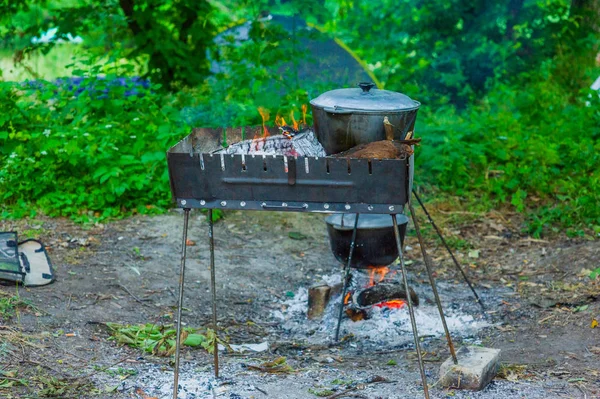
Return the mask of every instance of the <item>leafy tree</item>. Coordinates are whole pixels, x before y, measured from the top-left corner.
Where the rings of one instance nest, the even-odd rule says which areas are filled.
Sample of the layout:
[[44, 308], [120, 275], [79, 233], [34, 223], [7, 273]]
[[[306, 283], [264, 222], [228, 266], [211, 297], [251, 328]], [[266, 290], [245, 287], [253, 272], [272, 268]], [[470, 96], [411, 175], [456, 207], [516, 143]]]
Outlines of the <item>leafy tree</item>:
[[[121, 0], [81, 1], [57, 3], [52, 1], [2, 0], [6, 3], [0, 12], [0, 22], [4, 26], [3, 33], [12, 32], [13, 45], [17, 46], [15, 61], [22, 62], [30, 52], [40, 50], [47, 53], [54, 43], [31, 44], [28, 40], [16, 40], [20, 37], [31, 38], [52, 27], [58, 28], [56, 39], [65, 39], [67, 34], [85, 36], [85, 45], [93, 57], [88, 63], [93, 65], [98, 58], [107, 56], [110, 61], [118, 62], [121, 57], [138, 63], [143, 74], [167, 86], [177, 82], [187, 85], [199, 85], [209, 72], [206, 53], [216, 29], [211, 19], [212, 7], [207, 0], [183, 0], [171, 1], [149, 0]], [[22, 17], [29, 14], [29, 18]]]
[[554, 55], [565, 30], [570, 27], [569, 12], [570, 4], [565, 0], [532, 1], [511, 0], [507, 3], [463, 0], [410, 1], [381, 0], [375, 8], [372, 2], [367, 0], [331, 2], [330, 6], [338, 17], [327, 26], [332, 32], [339, 32], [362, 57], [368, 60], [375, 72], [388, 88], [402, 91], [412, 94], [418, 93], [420, 98], [427, 102], [437, 101], [450, 102], [463, 106], [485, 93], [494, 82], [500, 79], [511, 79], [520, 74], [533, 71], [542, 63]]

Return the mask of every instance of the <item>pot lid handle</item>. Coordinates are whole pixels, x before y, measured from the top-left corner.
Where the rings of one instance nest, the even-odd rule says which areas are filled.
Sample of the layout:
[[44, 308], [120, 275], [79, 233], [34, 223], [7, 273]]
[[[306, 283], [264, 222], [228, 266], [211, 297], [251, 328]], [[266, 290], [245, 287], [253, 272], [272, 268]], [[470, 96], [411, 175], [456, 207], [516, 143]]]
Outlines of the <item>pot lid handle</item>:
[[362, 82], [358, 85], [362, 90], [362, 94], [368, 93], [369, 92], [371, 88], [375, 87], [375, 84], [371, 82]]

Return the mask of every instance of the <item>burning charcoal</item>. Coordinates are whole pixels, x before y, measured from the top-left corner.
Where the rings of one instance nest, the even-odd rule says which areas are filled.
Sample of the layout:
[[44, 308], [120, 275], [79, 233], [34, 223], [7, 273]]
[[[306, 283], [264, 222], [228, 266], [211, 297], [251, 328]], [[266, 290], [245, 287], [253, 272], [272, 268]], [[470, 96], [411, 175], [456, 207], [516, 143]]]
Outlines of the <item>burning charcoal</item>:
[[283, 135], [275, 135], [252, 139], [253, 140], [245, 140], [231, 145], [224, 149], [215, 152], [218, 154], [269, 155], [300, 156], [318, 157], [322, 157], [326, 156], [325, 150], [319, 142], [314, 134], [311, 130], [306, 130], [289, 138]]
[[[406, 292], [403, 285], [396, 283], [378, 283], [371, 287], [365, 289], [353, 295], [354, 302], [361, 307], [368, 307], [383, 302], [400, 299], [405, 301], [407, 298]], [[415, 306], [419, 306], [419, 298], [411, 287], [410, 292], [411, 300]]]
[[289, 139], [291, 139], [299, 133], [299, 132], [292, 127], [290, 126], [280, 126], [279, 129], [282, 133], [282, 135]]
[[368, 314], [365, 310], [361, 309], [359, 309], [349, 308], [345, 310], [346, 315], [354, 322], [368, 319]]

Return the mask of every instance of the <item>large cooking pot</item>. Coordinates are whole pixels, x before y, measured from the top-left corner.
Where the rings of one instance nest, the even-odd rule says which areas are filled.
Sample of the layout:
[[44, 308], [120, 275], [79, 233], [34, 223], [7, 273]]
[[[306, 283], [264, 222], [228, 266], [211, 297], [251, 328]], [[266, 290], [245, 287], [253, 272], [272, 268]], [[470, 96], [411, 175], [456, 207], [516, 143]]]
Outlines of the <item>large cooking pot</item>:
[[[350, 267], [359, 268], [366, 268], [370, 266], [386, 266], [398, 259], [398, 252], [393, 229], [393, 224], [390, 215], [374, 214], [360, 214], [359, 219], [354, 251]], [[332, 251], [337, 260], [343, 264], [347, 264], [355, 218], [354, 214], [333, 214], [326, 218], [327, 227]], [[408, 219], [405, 215], [396, 215], [402, 246], [404, 241]]]
[[399, 140], [403, 139], [407, 133], [413, 130], [420, 103], [403, 94], [391, 91], [375, 89], [373, 83], [360, 83], [358, 88], [348, 88], [329, 91], [310, 101], [312, 111], [315, 133], [328, 155], [345, 151], [357, 145], [386, 139], [383, 121], [385, 116], [394, 127], [394, 139]]

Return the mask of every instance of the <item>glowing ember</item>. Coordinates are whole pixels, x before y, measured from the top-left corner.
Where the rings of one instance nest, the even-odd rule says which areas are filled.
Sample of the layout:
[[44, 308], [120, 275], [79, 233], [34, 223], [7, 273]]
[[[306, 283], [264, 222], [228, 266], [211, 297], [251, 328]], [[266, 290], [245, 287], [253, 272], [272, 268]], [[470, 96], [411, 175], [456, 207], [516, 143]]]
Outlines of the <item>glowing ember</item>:
[[379, 307], [380, 308], [386, 308], [399, 309], [403, 308], [406, 304], [406, 301], [399, 299], [394, 299], [396, 300], [392, 300], [376, 304], [375, 306]]
[[[397, 272], [391, 270], [386, 266], [368, 266], [367, 271], [369, 280], [364, 287], [367, 288], [372, 287], [377, 284], [382, 282], [388, 276], [392, 276]], [[394, 299], [387, 301], [378, 303], [373, 306], [380, 308], [401, 309], [406, 305], [406, 301], [402, 299]], [[344, 305], [350, 304], [353, 295], [351, 292], [345, 295], [344, 301]], [[351, 316], [352, 320], [356, 319], [347, 312], [353, 309], [349, 309], [346, 313]]]
[[348, 292], [345, 297], [343, 303], [344, 301], [344, 305], [347, 305], [350, 301], [352, 294], [351, 292]]

